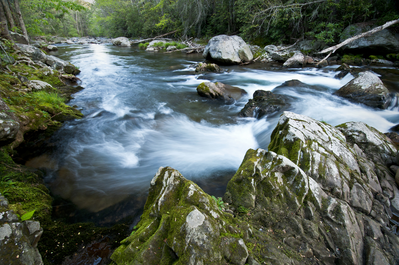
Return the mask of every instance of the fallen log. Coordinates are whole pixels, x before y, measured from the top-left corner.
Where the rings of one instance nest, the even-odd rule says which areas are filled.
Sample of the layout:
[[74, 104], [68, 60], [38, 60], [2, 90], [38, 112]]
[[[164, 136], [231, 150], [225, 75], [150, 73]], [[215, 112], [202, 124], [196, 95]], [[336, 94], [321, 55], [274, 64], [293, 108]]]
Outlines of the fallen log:
[[325, 49], [318, 53], [319, 54], [320, 54], [331, 52], [316, 65], [318, 65], [324, 61], [333, 53], [340, 48], [358, 39], [365, 37], [371, 36], [371, 35], [383, 30], [395, 24], [399, 23], [399, 19], [397, 19], [385, 23], [384, 25], [380, 26], [377, 27], [371, 30], [357, 35], [349, 38], [342, 42], [334, 46]]
[[168, 35], [170, 35], [179, 31], [180, 30], [177, 30], [167, 33], [151, 38], [144, 39], [140, 40], [133, 41], [130, 43], [135, 44], [151, 41], [159, 38], [160, 38], [164, 37]]

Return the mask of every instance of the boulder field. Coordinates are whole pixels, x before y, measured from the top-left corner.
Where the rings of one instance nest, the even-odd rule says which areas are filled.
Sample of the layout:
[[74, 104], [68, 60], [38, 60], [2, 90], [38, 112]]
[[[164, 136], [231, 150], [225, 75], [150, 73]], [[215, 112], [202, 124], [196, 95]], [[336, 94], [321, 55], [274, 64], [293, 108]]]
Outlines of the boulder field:
[[223, 200], [209, 195], [193, 182], [186, 179], [175, 169], [161, 167], [151, 182], [148, 198], [140, 221], [131, 234], [125, 239], [111, 257], [115, 264], [347, 264], [399, 264], [399, 239], [390, 221], [393, 212], [399, 213], [399, 191], [389, 167], [396, 163], [397, 150], [386, 136], [375, 129], [361, 122], [349, 122], [335, 127], [293, 112], [284, 112], [272, 134], [268, 149], [248, 150], [241, 165], [228, 184]]

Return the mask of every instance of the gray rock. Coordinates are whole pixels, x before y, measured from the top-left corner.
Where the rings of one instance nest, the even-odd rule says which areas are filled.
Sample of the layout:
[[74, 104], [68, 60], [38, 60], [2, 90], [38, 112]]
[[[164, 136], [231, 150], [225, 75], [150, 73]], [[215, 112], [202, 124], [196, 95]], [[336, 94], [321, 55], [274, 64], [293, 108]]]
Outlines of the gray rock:
[[116, 38], [112, 40], [112, 44], [115, 46], [130, 47], [131, 45], [130, 40], [128, 38], [124, 37], [120, 37]]
[[212, 38], [208, 43], [203, 53], [203, 57], [210, 60], [226, 64], [237, 64], [252, 61], [253, 57], [250, 47], [240, 36], [234, 36], [220, 35]]
[[57, 51], [58, 49], [58, 47], [54, 45], [48, 45], [47, 48], [47, 50], [52, 51]]
[[253, 99], [250, 99], [248, 102], [240, 112], [239, 115], [241, 117], [254, 117], [259, 119], [266, 115], [277, 113], [281, 111], [288, 106], [283, 96], [273, 93], [269, 91], [258, 90], [253, 93]]
[[52, 69], [67, 73], [68, 74], [73, 74], [75, 75], [80, 73], [80, 70], [75, 66], [70, 63], [59, 58], [51, 55], [47, 55], [42, 51], [38, 48], [30, 45], [18, 44], [17, 43], [18, 48], [27, 56], [37, 63], [38, 64], [45, 67], [47, 65], [51, 67]]
[[225, 84], [218, 82], [214, 83], [210, 82], [205, 82], [200, 84], [197, 88], [197, 92], [200, 96], [209, 98], [214, 99], [222, 100], [223, 101], [227, 104], [231, 104], [242, 97], [242, 96], [246, 94], [245, 90]]
[[388, 90], [384, 85], [377, 75], [371, 72], [367, 71], [365, 72], [361, 72], [358, 77], [352, 80], [333, 94], [346, 98], [352, 101], [357, 102], [373, 107], [384, 109], [388, 107], [391, 100], [391, 97]]
[[[17, 217], [12, 211], [8, 209], [8, 201], [2, 196], [0, 196], [0, 203], [4, 208], [7, 204], [5, 212], [3, 208], [0, 212], [0, 264], [13, 264], [36, 265], [42, 265], [43, 263], [41, 256], [37, 248], [37, 244], [43, 231], [39, 222], [33, 221], [29, 221], [19, 222]], [[4, 218], [4, 216], [14, 216], [11, 218]]]
[[175, 46], [168, 46], [166, 50], [167, 51], [173, 51], [177, 50], [177, 47]]
[[28, 85], [28, 87], [29, 87], [35, 90], [52, 89], [54, 88], [49, 84], [43, 81], [37, 80], [31, 80]]
[[[376, 33], [375, 33], [370, 36], [361, 38], [350, 43], [344, 46], [343, 49], [352, 51], [363, 52], [367, 52], [372, 54], [391, 53], [395, 53], [399, 52], [399, 40], [395, 36], [389, 29], [385, 29]], [[341, 34], [340, 43], [348, 38], [370, 30], [376, 26], [369, 23], [359, 23], [357, 24], [349, 25]]]
[[21, 34], [10, 31], [10, 35], [14, 42], [22, 44], [29, 44], [29, 40], [27, 40], [25, 36]]
[[293, 68], [299, 68], [304, 66], [307, 64], [312, 63], [314, 62], [312, 58], [304, 55], [300, 52], [296, 52], [293, 56], [288, 59], [283, 65], [284, 67]]
[[284, 62], [290, 58], [290, 57], [296, 52], [291, 49], [286, 49], [283, 47], [278, 47], [274, 45], [268, 45], [264, 47], [264, 49], [272, 60], [280, 62]]
[[19, 122], [17, 118], [11, 111], [6, 103], [0, 98], [0, 146], [3, 146], [9, 144], [15, 140], [20, 127], [20, 126]]
[[196, 66], [195, 71], [198, 72], [220, 72], [221, 70], [219, 66], [217, 64], [213, 63], [200, 63]]

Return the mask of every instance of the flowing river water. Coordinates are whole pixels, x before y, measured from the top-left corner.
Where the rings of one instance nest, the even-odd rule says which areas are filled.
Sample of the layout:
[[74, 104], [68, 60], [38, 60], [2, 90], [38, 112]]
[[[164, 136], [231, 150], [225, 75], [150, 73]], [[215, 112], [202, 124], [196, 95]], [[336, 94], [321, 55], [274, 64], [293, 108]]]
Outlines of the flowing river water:
[[[336, 65], [326, 68], [283, 69], [279, 66], [258, 63], [245, 66], [225, 66], [222, 73], [197, 74], [194, 70], [194, 64], [203, 61], [201, 54], [167, 53], [149, 53], [134, 47], [128, 48], [92, 44], [85, 46], [60, 46], [57, 55], [79, 67], [81, 71], [79, 76], [85, 89], [77, 93], [69, 104], [78, 106], [84, 115], [83, 119], [66, 122], [53, 138], [55, 151], [45, 155], [46, 165], [40, 163], [44, 157], [32, 159], [29, 164], [47, 168], [46, 181], [52, 193], [70, 201], [78, 208], [71, 216], [73, 221], [95, 221], [100, 224], [111, 224], [128, 216], [139, 216], [144, 205], [151, 180], [160, 166], [170, 166], [180, 171], [185, 177], [194, 181], [210, 195], [222, 196], [228, 181], [238, 168], [248, 148], [267, 148], [271, 134], [278, 120], [280, 113], [259, 120], [252, 118], [238, 118], [237, 114], [257, 90], [268, 90], [289, 96], [290, 104], [288, 110], [336, 125], [349, 121], [362, 121], [384, 132], [399, 123], [397, 108], [388, 110], [377, 110], [342, 99], [331, 94], [353, 78], [350, 74], [341, 79], [334, 78]], [[247, 91], [248, 95], [231, 105], [224, 105], [219, 102], [202, 98], [196, 93], [196, 86], [205, 81], [220, 82], [239, 87]], [[396, 70], [376, 68], [375, 72], [383, 74], [383, 78], [393, 91], [399, 90], [398, 82], [389, 71]], [[292, 78], [299, 80], [308, 85], [299, 87], [277, 87]]]

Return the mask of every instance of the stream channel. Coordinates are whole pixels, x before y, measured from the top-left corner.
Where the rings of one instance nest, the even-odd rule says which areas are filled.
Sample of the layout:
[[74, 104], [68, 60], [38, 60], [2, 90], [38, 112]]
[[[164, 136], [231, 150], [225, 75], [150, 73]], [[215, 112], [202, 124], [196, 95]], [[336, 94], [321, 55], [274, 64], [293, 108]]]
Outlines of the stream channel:
[[[31, 160], [27, 164], [46, 169], [46, 181], [52, 193], [74, 203], [75, 210], [69, 213], [71, 222], [93, 221], [100, 225], [110, 225], [129, 216], [139, 217], [145, 202], [151, 180], [161, 166], [170, 166], [180, 171], [185, 177], [194, 181], [206, 192], [215, 196], [223, 196], [228, 181], [235, 173], [249, 148], [267, 148], [271, 135], [281, 113], [276, 113], [260, 119], [238, 117], [238, 113], [257, 90], [269, 90], [275, 93], [289, 96], [289, 111], [309, 116], [315, 119], [324, 121], [334, 126], [349, 121], [362, 121], [385, 133], [399, 122], [398, 108], [387, 110], [379, 110], [353, 103], [331, 94], [354, 78], [350, 73], [342, 79], [334, 78], [338, 65], [321, 68], [285, 69], [278, 65], [256, 63], [244, 66], [223, 66], [223, 72], [200, 74], [194, 72], [194, 64], [204, 61], [201, 54], [167, 53], [149, 53], [134, 47], [128, 48], [94, 44], [85, 46], [61, 45], [55, 55], [78, 66], [82, 72], [78, 75], [85, 89], [75, 94], [69, 104], [78, 106], [84, 115], [82, 119], [65, 122], [61, 129], [53, 136], [52, 141], [55, 147], [52, 152]], [[220, 82], [245, 89], [248, 95], [231, 105], [224, 105], [217, 101], [201, 98], [195, 88], [204, 81]], [[398, 69], [374, 68], [392, 92], [399, 92]], [[277, 87], [293, 78], [308, 85], [299, 87]]]

